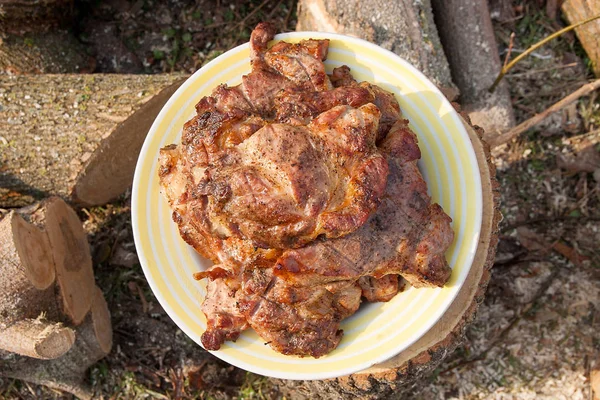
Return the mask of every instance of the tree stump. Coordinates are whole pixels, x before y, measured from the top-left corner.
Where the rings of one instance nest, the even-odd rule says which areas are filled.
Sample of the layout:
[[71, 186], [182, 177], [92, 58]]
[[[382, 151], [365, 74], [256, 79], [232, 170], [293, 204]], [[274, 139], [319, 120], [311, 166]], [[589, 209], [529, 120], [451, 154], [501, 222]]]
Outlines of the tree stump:
[[25, 208], [8, 212], [0, 221], [0, 376], [20, 379], [71, 392], [81, 397], [92, 396], [83, 384], [85, 369], [110, 352], [112, 344], [112, 331], [109, 311], [100, 289], [95, 286], [90, 252], [86, 234], [79, 219], [73, 210], [60, 197], [54, 197]]
[[389, 2], [380, 0], [367, 2], [355, 0], [348, 1], [334, 0], [300, 0], [298, 4], [298, 22], [296, 31], [315, 31], [339, 33], [358, 37], [375, 43], [401, 56], [422, 72], [452, 99], [458, 94], [452, 81], [447, 61], [439, 39], [431, 10], [430, 0], [415, 2], [411, 0], [404, 0]]
[[57, 195], [81, 205], [97, 205], [106, 203], [123, 193], [131, 184], [138, 155], [146, 135], [160, 109], [186, 77], [182, 75], [36, 75], [0, 76], [0, 207], [20, 207], [51, 195]]
[[489, 148], [482, 139], [483, 129], [471, 126], [466, 114], [462, 114], [470, 138], [476, 153], [481, 176], [483, 193], [483, 216], [480, 240], [472, 266], [466, 280], [453, 303], [443, 316], [428, 332], [409, 348], [389, 360], [360, 372], [339, 378], [317, 381], [273, 380], [273, 384], [284, 394], [290, 398], [299, 399], [397, 399], [410, 390], [422, 379], [428, 376], [459, 344], [467, 326], [473, 319], [479, 305], [483, 299], [490, 276], [490, 269], [493, 265], [498, 237], [498, 225], [501, 218], [499, 210], [499, 192], [495, 174], [495, 167], [491, 159]]

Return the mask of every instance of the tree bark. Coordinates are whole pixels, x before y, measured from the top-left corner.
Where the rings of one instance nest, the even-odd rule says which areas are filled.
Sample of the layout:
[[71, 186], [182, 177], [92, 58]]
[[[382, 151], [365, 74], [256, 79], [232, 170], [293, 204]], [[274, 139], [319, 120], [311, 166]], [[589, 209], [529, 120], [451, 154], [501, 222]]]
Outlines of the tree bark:
[[160, 109], [184, 79], [183, 75], [99, 75], [40, 75], [0, 76], [0, 150], [0, 207], [20, 207], [51, 195], [57, 195], [82, 205], [97, 205], [106, 203], [123, 193], [131, 184], [138, 155], [146, 135]]
[[453, 80], [459, 88], [461, 95], [460, 101], [473, 123], [483, 127], [489, 135], [498, 134], [514, 126], [515, 122], [510, 96], [506, 82], [502, 82], [492, 94], [488, 91], [502, 67], [498, 52], [489, 11], [486, 0], [432, 0], [432, 4], [436, 23], [444, 50], [449, 62]]
[[287, 397], [297, 399], [399, 399], [427, 376], [456, 348], [464, 334], [466, 326], [472, 321], [479, 305], [482, 301], [490, 278], [490, 270], [493, 265], [498, 237], [498, 226], [501, 216], [499, 209], [499, 190], [495, 175], [495, 168], [490, 155], [489, 148], [482, 139], [483, 130], [467, 123], [469, 117], [463, 113], [465, 124], [476, 153], [481, 175], [484, 205], [481, 237], [471, 269], [457, 297], [443, 316], [425, 335], [407, 349], [391, 359], [360, 372], [343, 377], [319, 381], [303, 381], [273, 380], [274, 385]]
[[366, 2], [355, 0], [348, 1], [336, 0], [299, 0], [297, 31], [320, 31], [338, 33], [354, 36], [373, 42], [401, 56], [422, 72], [451, 98], [456, 97], [456, 89], [451, 79], [449, 67], [438, 37], [431, 10], [430, 0], [415, 2], [411, 0], [402, 0], [391, 2], [379, 0]]
[[[596, 20], [581, 26], [575, 29], [576, 34], [592, 63], [592, 67], [597, 78], [600, 77], [600, 21]], [[567, 0], [562, 3], [561, 8], [568, 22], [573, 24], [594, 16], [600, 14], [600, 5], [597, 1], [591, 0]]]
[[10, 211], [0, 222], [0, 349], [35, 358], [46, 359], [55, 358], [65, 353], [73, 344], [74, 338], [73, 331], [61, 324], [54, 288], [55, 276], [55, 266], [50, 241], [46, 233], [35, 226], [28, 223], [14, 211]]

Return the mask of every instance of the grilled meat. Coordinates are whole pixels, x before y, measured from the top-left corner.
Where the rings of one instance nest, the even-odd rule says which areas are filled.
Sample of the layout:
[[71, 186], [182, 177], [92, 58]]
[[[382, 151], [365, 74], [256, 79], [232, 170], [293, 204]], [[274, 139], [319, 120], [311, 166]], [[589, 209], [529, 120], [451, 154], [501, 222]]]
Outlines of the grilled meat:
[[416, 165], [420, 155], [416, 137], [403, 118], [394, 95], [375, 85], [356, 81], [345, 66], [334, 69], [331, 76], [326, 75], [323, 61], [327, 57], [328, 40], [309, 40], [294, 44], [282, 42], [267, 47], [275, 32], [269, 24], [258, 24], [250, 39], [252, 70], [237, 87], [221, 85], [196, 105], [197, 115], [184, 125], [181, 146], [171, 145], [160, 150], [159, 181], [183, 240], [216, 264], [194, 277], [208, 280], [207, 293], [201, 308], [207, 319], [207, 329], [201, 337], [205, 348], [216, 351], [227, 340], [235, 341], [243, 330], [252, 327], [272, 348], [284, 354], [319, 357], [332, 351], [342, 339], [341, 321], [356, 312], [361, 301], [388, 301], [401, 291], [405, 281], [415, 286], [443, 286], [451, 272], [443, 255], [453, 239], [449, 216], [428, 197], [426, 185]]

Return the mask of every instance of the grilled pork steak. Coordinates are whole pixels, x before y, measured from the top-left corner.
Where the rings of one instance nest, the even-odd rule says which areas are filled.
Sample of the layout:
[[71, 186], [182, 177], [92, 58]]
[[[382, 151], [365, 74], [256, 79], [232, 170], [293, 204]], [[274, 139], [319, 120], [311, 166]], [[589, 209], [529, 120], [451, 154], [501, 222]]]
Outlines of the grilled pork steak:
[[415, 287], [426, 286], [444, 286], [451, 273], [443, 254], [453, 241], [454, 234], [450, 227], [451, 220], [437, 204], [431, 204], [426, 185], [416, 165], [420, 155], [415, 136], [404, 121], [397, 121], [380, 146], [388, 157], [390, 171], [385, 195], [375, 214], [357, 231], [338, 239], [318, 242], [300, 249], [287, 250], [277, 262], [276, 274], [293, 283], [298, 282], [305, 284], [308, 279], [315, 283], [345, 279], [356, 279], [362, 276], [381, 277], [390, 274], [399, 274]]
[[203, 175], [196, 178], [192, 196], [206, 198], [205, 229], [213, 235], [225, 238], [235, 236], [252, 240], [257, 246], [265, 248], [281, 248], [298, 247], [312, 241], [319, 235], [338, 237], [353, 231], [365, 222], [371, 212], [375, 210], [384, 190], [387, 176], [387, 163], [374, 144], [380, 115], [376, 106], [370, 103], [357, 108], [337, 106], [321, 114], [304, 127], [270, 122], [240, 144], [223, 152], [221, 158], [205, 168]]
[[268, 49], [267, 44], [275, 33], [269, 24], [259, 24], [252, 34], [250, 43], [252, 70], [237, 87], [220, 86], [196, 105], [197, 115], [184, 125], [181, 146], [171, 145], [160, 150], [159, 181], [183, 240], [216, 264], [193, 277], [208, 280], [207, 295], [201, 308], [207, 319], [207, 329], [201, 337], [204, 347], [216, 351], [226, 340], [236, 340], [242, 330], [252, 327], [272, 348], [284, 354], [319, 357], [332, 351], [342, 339], [341, 321], [356, 312], [361, 301], [388, 301], [399, 292], [405, 280], [416, 286], [443, 286], [451, 272], [443, 255], [453, 239], [449, 217], [428, 197], [426, 185], [416, 165], [421, 152], [393, 94], [371, 84], [354, 80], [348, 67], [337, 68], [328, 77], [323, 64], [329, 46], [327, 40], [309, 40], [294, 44], [280, 42]]
[[[216, 266], [199, 276], [217, 279], [226, 275], [236, 288], [234, 296], [238, 309], [235, 314], [244, 314], [245, 321], [240, 320], [236, 328], [239, 332], [249, 325], [275, 349], [285, 354], [317, 357], [328, 353], [336, 347], [341, 338], [340, 322], [357, 310], [361, 295], [368, 301], [389, 301], [399, 290], [398, 274], [414, 286], [442, 286], [449, 278], [451, 271], [444, 258], [444, 252], [453, 240], [450, 219], [437, 204], [432, 204], [426, 190], [426, 185], [416, 166], [420, 154], [414, 133], [408, 128], [405, 120], [396, 123], [381, 145], [390, 169], [385, 196], [376, 213], [357, 231], [340, 238], [314, 242], [302, 248], [271, 252], [270, 257], [256, 252], [251, 260], [261, 259], [261, 263], [251, 262], [223, 271], [221, 266]], [[228, 326], [220, 328], [222, 315], [218, 314], [205, 335], [226, 338], [230, 331]], [[206, 301], [213, 303], [210, 292]]]
[[244, 77], [242, 84], [234, 87], [218, 86], [209, 97], [203, 98], [196, 107], [197, 115], [185, 125], [180, 149], [166, 148], [163, 153], [179, 151], [182, 172], [188, 176], [186, 195], [203, 203], [197, 211], [204, 214], [195, 220], [206, 234], [225, 239], [232, 237], [251, 240], [256, 246], [264, 248], [280, 248], [301, 247], [321, 235], [328, 238], [339, 237], [356, 230], [375, 210], [384, 190], [387, 176], [387, 165], [376, 145], [381, 111], [371, 102], [376, 100], [372, 90], [359, 87], [343, 87], [334, 89], [324, 69], [323, 60], [327, 53], [328, 41], [307, 40], [298, 44], [279, 43], [267, 50], [265, 40], [273, 37], [267, 26], [260, 25], [251, 36], [252, 72]]

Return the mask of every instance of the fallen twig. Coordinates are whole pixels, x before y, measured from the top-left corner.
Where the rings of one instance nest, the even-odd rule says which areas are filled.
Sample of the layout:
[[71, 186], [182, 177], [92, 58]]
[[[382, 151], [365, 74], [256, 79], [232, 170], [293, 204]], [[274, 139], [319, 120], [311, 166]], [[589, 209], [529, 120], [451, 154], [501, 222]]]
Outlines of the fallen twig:
[[492, 85], [489, 89], [489, 92], [493, 92], [501, 80], [506, 74], [514, 65], [534, 51], [542, 46], [548, 42], [559, 36], [580, 26], [590, 22], [596, 19], [600, 18], [600, 15], [596, 15], [580, 22], [566, 27], [548, 36], [530, 47], [502, 68], [500, 72]]
[[532, 70], [520, 73], [514, 73], [506, 76], [507, 80], [509, 78], [526, 77], [537, 74], [547, 72], [575, 67], [579, 64], [576, 62], [572, 62], [572, 63], [556, 66], [534, 70]]
[[505, 58], [503, 66], [503, 68], [506, 68], [507, 65], [511, 55], [514, 43], [515, 34], [513, 31], [510, 36], [510, 39], [508, 49]]
[[584, 85], [574, 92], [565, 97], [542, 112], [534, 116], [506, 132], [499, 135], [491, 135], [486, 137], [485, 139], [491, 148], [504, 144], [537, 124], [550, 115], [560, 110], [583, 96], [588, 94], [596, 89], [600, 88], [600, 78]]
[[576, 216], [562, 215], [564, 216], [550, 217], [544, 217], [531, 219], [524, 221], [511, 224], [501, 228], [501, 232], [504, 233], [508, 232], [521, 226], [533, 225], [546, 223], [547, 224], [561, 222], [579, 222], [584, 220], [587, 221], [600, 221], [600, 216]]

